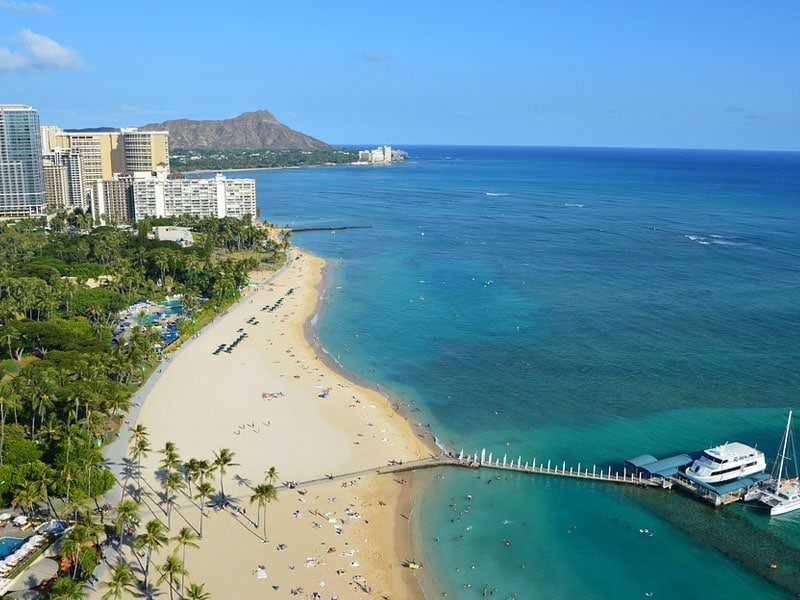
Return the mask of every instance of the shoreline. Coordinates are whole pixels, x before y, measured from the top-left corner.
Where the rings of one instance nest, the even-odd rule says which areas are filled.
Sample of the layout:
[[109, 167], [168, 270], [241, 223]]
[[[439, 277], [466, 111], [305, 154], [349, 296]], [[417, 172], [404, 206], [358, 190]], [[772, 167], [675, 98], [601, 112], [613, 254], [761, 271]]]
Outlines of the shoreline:
[[[403, 561], [415, 560], [415, 546], [411, 531], [411, 520], [405, 516], [411, 514], [416, 502], [415, 498], [425, 490], [423, 479], [413, 471], [409, 471], [404, 478], [408, 483], [397, 488], [389, 505], [393, 509], [394, 517], [385, 521], [382, 539], [388, 551], [389, 569], [400, 574], [400, 588], [406, 593], [400, 597], [410, 600], [426, 600], [422, 586], [411, 569], [401, 568]], [[332, 260], [322, 259], [324, 263], [322, 267], [322, 278], [315, 288], [317, 292], [317, 299], [313, 311], [303, 324], [303, 330], [308, 346], [327, 367], [356, 385], [365, 386], [375, 386], [377, 391], [385, 400], [389, 409], [404, 420], [418, 439], [422, 440], [433, 456], [442, 452], [436, 444], [435, 437], [421, 423], [412, 421], [412, 412], [404, 409], [402, 401], [392, 395], [391, 391], [376, 384], [349, 371], [324, 349], [316, 334], [316, 326], [324, 308], [328, 290], [334, 281], [332, 272], [335, 266]], [[372, 475], [376, 487], [385, 491], [386, 481], [391, 475], [377, 475]], [[393, 587], [392, 593], [385, 595], [393, 599], [399, 590]], [[377, 569], [382, 569], [381, 565], [376, 565]], [[384, 487], [379, 487], [382, 482]]]
[[[143, 479], [147, 481], [142, 523], [156, 517], [166, 522], [156, 471], [165, 442], [176, 443], [182, 460], [197, 458], [213, 459], [212, 451], [224, 447], [234, 451], [236, 465], [229, 465], [225, 480], [211, 479], [216, 488], [220, 482], [235, 508], [206, 512], [201, 549], [187, 551], [188, 580], [204, 584], [213, 597], [255, 597], [266, 587], [274, 597], [349, 597], [355, 587], [396, 598], [424, 598], [412, 571], [400, 565], [410, 558], [411, 538], [396, 526], [401, 517], [400, 498], [407, 487], [391, 476], [368, 472], [397, 460], [407, 461], [439, 453], [427, 431], [416, 432], [408, 418], [394, 412], [391, 396], [343, 369], [319, 344], [313, 332], [329, 286], [331, 262], [293, 247], [290, 263], [257, 286], [164, 363], [140, 407], [137, 421], [148, 428], [152, 451], [142, 462]], [[266, 524], [262, 523], [257, 505], [249, 502], [252, 490], [270, 466], [276, 466], [281, 481], [306, 481], [298, 490], [276, 484], [279, 499], [266, 507]], [[180, 494], [170, 516], [172, 537], [182, 525], [198, 530], [199, 505], [186, 494]], [[230, 343], [241, 337], [234, 352], [213, 355], [212, 349]], [[134, 567], [142, 560], [125, 551], [122, 556]], [[163, 549], [153, 560], [159, 565], [167, 550]], [[269, 543], [262, 541], [265, 526]], [[277, 311], [264, 310], [278, 304]]]
[[308, 317], [303, 325], [303, 331], [307, 344], [321, 362], [329, 369], [343, 378], [360, 387], [373, 389], [379, 395], [384, 398], [392, 412], [406, 421], [411, 430], [428, 448], [431, 454], [440, 454], [443, 449], [437, 445], [436, 439], [422, 423], [413, 419], [413, 413], [406, 408], [406, 404], [389, 389], [385, 388], [366, 378], [360, 376], [349, 371], [330, 354], [323, 347], [315, 333], [317, 322], [324, 308], [324, 304], [328, 289], [334, 283], [332, 272], [334, 265], [332, 261], [325, 259], [319, 259], [325, 262], [322, 268], [322, 279], [316, 287], [317, 295], [317, 302], [312, 313]]
[[355, 161], [344, 163], [329, 163], [306, 165], [300, 165], [273, 167], [232, 168], [228, 169], [201, 169], [185, 171], [175, 171], [185, 176], [185, 175], [198, 173], [203, 174], [210, 174], [222, 172], [235, 172], [258, 171], [284, 170], [289, 169], [300, 169], [324, 167], [355, 166], [385, 166], [385, 163], [377, 163]]
[[349, 162], [351, 163], [330, 163], [307, 165], [300, 165], [273, 167], [234, 168], [228, 169], [204, 169], [185, 171], [177, 171], [183, 175], [201, 173], [209, 174], [207, 173], [232, 172], [259, 171], [286, 170], [291, 169], [300, 169], [324, 167], [353, 166], [351, 165], [370, 164], [368, 163]]

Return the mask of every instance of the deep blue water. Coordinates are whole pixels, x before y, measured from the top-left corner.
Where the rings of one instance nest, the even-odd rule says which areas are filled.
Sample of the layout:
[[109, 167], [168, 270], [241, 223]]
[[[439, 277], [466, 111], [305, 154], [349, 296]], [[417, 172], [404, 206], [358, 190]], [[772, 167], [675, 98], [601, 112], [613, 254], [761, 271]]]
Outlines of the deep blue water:
[[[317, 330], [326, 350], [352, 372], [379, 383], [419, 409], [415, 414], [450, 449], [577, 463], [616, 464], [643, 453], [665, 456], [731, 440], [757, 443], [771, 456], [780, 438], [787, 411], [800, 397], [800, 154], [657, 150], [447, 147], [410, 148], [407, 163], [380, 167], [348, 166], [234, 173], [229, 176], [256, 177], [261, 217], [280, 226], [369, 225], [368, 229], [295, 234], [292, 242], [335, 261], [334, 279]], [[800, 513], [772, 520], [756, 509], [736, 505], [719, 511], [665, 492], [623, 490], [614, 486], [520, 475], [494, 480], [489, 473], [449, 472], [431, 482], [415, 510], [414, 535], [428, 597], [480, 598], [485, 584], [502, 598], [564, 598], [705, 597], [711, 588], [721, 597], [780, 597], [784, 594], [757, 573], [779, 548], [783, 574], [800, 567]]]

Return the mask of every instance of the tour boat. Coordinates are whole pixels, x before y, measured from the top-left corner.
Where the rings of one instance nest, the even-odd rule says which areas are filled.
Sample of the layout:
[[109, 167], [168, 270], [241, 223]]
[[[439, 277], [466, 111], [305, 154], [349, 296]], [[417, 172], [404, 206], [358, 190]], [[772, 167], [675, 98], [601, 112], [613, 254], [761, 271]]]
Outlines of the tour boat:
[[[771, 516], [781, 515], [795, 510], [800, 509], [800, 484], [798, 480], [796, 454], [791, 426], [792, 413], [790, 410], [786, 428], [778, 452], [770, 479], [755, 486], [749, 490], [745, 496], [745, 501], [756, 500], [769, 507]], [[790, 478], [785, 467], [787, 462], [792, 462], [795, 466], [794, 476]], [[786, 455], [791, 446], [791, 455]]]
[[720, 483], [762, 472], [766, 470], [766, 463], [764, 453], [757, 449], [739, 442], [726, 442], [725, 444], [704, 450], [701, 456], [697, 459], [687, 468], [686, 473], [694, 479], [707, 483]]

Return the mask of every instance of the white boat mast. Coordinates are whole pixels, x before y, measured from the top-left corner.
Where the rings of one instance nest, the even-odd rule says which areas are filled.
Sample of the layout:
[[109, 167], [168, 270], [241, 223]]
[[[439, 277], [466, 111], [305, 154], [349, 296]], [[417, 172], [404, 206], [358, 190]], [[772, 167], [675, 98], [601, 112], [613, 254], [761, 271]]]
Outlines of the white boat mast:
[[776, 488], [780, 487], [781, 480], [783, 473], [783, 468], [790, 432], [792, 417], [792, 412], [790, 409], [788, 418], [787, 425], [782, 442], [782, 447], [780, 451], [780, 461], [776, 481]]

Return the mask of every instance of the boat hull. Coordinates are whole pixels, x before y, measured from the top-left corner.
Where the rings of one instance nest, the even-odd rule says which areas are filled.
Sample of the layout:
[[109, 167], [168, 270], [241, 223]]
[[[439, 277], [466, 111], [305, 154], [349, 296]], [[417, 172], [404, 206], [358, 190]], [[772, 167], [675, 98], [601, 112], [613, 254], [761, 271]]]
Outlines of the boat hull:
[[779, 504], [770, 508], [770, 516], [776, 516], [784, 514], [795, 511], [800, 509], [800, 500]]
[[719, 475], [702, 476], [690, 471], [688, 473], [695, 479], [707, 483], [721, 483], [730, 481], [763, 472], [765, 471], [765, 465], [759, 465], [749, 469], [744, 469]]

